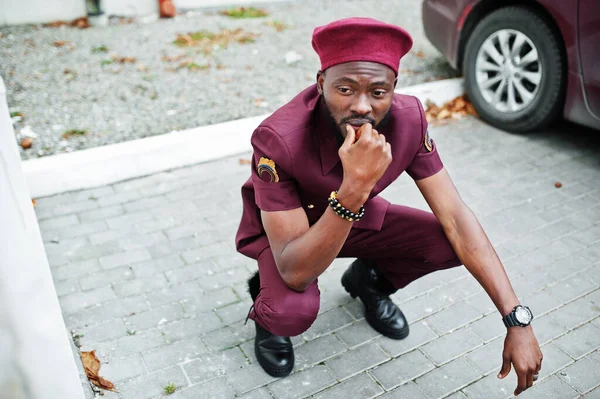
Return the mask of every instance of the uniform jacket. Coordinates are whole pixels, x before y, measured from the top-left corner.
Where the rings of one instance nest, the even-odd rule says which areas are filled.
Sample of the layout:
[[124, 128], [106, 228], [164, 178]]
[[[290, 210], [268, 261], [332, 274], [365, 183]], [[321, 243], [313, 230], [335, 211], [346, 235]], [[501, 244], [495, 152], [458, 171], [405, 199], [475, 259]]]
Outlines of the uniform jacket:
[[[251, 139], [253, 153], [251, 177], [242, 185], [243, 212], [241, 221], [236, 237], [236, 246], [239, 252], [255, 259], [269, 244], [261, 220], [260, 212], [289, 210], [301, 207], [305, 210], [310, 225], [314, 224], [326, 210], [330, 193], [341, 186], [343, 175], [343, 168], [338, 154], [339, 144], [332, 124], [326, 114], [315, 84], [306, 89], [263, 121], [255, 130]], [[389, 202], [377, 195], [406, 171], [415, 181], [438, 173], [443, 167], [434, 142], [429, 138], [424, 110], [419, 100], [415, 97], [395, 93], [387, 124], [378, 132], [384, 134], [391, 147], [393, 160], [384, 175], [375, 186], [364, 206], [365, 214], [362, 220], [354, 223], [353, 228], [375, 230], [381, 229]]]

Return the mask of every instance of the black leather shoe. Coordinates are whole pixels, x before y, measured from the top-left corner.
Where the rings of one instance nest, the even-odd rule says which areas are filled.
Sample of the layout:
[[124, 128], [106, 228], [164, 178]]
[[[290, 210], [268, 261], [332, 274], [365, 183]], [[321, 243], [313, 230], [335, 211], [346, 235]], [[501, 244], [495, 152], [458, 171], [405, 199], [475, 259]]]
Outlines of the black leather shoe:
[[365, 307], [365, 317], [368, 323], [377, 331], [388, 338], [395, 339], [402, 339], [408, 336], [409, 332], [409, 325], [403, 313], [393, 302], [389, 296], [394, 292], [392, 285], [382, 277], [378, 275], [374, 268], [368, 266], [362, 261], [358, 259], [350, 265], [347, 271], [343, 274], [341, 282], [345, 289], [353, 298], [360, 297]]
[[[255, 346], [255, 354], [258, 361], [262, 368], [270, 375], [276, 377], [284, 377], [290, 374], [294, 366], [295, 358], [292, 344], [290, 338], [276, 335], [271, 333], [261, 326], [259, 323], [255, 322], [256, 329]], [[260, 290], [260, 281], [258, 271], [248, 281], [248, 290], [254, 302]]]
[[295, 357], [294, 355], [293, 346], [289, 337], [278, 336], [271, 333], [255, 322], [256, 327], [255, 350], [255, 354], [259, 363], [268, 374], [275, 377], [284, 377], [290, 374], [294, 366]]

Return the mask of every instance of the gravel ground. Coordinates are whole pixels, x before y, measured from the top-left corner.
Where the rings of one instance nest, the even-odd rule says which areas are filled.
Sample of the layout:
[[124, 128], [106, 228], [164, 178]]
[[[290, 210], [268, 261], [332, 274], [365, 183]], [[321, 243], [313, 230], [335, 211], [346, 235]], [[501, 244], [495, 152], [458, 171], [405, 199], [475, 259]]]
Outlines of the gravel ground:
[[[197, 11], [183, 14], [172, 20], [159, 20], [149, 23], [114, 24], [82, 30], [67, 27], [51, 28], [36, 26], [0, 27], [0, 73], [7, 86], [10, 111], [22, 113], [24, 120], [15, 123], [16, 141], [32, 133], [36, 136], [30, 149], [20, 149], [22, 158], [27, 159], [119, 142], [266, 113], [275, 110], [313, 82], [320, 63], [310, 44], [313, 27], [341, 18], [352, 16], [369, 16], [404, 27], [412, 34], [415, 43], [411, 52], [402, 60], [399, 87], [456, 76], [455, 72], [425, 38], [422, 27], [420, 3], [413, 0], [300, 0], [287, 3], [275, 3], [264, 7], [270, 15], [266, 18], [238, 20], [218, 15], [214, 10]], [[253, 43], [235, 44], [204, 54], [195, 47], [182, 48], [173, 44], [177, 34], [202, 30], [214, 32], [239, 28], [259, 35]], [[133, 63], [105, 62], [116, 56], [136, 58]], [[301, 56], [301, 60], [288, 64], [284, 55], [292, 51]], [[288, 26], [280, 33], [266, 21], [280, 21]], [[199, 65], [209, 65], [207, 69], [180, 68], [182, 62]], [[81, 130], [85, 133], [64, 138], [63, 134], [70, 130]], [[105, 45], [107, 52], [95, 52], [91, 50]], [[183, 57], [177, 60], [165, 60], [164, 56], [174, 58]]]

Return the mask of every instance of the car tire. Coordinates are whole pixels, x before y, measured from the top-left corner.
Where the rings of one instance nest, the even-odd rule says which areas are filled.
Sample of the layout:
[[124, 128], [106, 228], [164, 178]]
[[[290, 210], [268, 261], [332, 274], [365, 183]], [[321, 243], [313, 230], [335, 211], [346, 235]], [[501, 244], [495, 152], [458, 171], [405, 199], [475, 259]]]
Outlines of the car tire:
[[[512, 6], [495, 10], [480, 21], [470, 36], [466, 45], [463, 67], [465, 78], [465, 90], [475, 109], [483, 120], [498, 128], [515, 132], [524, 132], [541, 129], [561, 115], [564, 95], [565, 69], [561, 48], [561, 40], [550, 23], [534, 11], [525, 7]], [[508, 43], [503, 53], [501, 43]], [[498, 85], [486, 86], [500, 79]], [[500, 65], [499, 71], [490, 69]], [[495, 46], [497, 53], [493, 51], [490, 46]], [[536, 55], [537, 61], [529, 62]], [[531, 79], [524, 77], [525, 73]]]

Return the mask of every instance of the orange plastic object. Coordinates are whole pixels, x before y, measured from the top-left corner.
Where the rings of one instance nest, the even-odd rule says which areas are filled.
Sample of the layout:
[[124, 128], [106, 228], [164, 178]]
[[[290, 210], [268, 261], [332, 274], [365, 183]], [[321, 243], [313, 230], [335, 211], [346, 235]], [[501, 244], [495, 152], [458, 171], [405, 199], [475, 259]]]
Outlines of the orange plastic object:
[[176, 10], [172, 0], [159, 0], [159, 7], [160, 17], [163, 18], [171, 18], [175, 16], [176, 14]]

